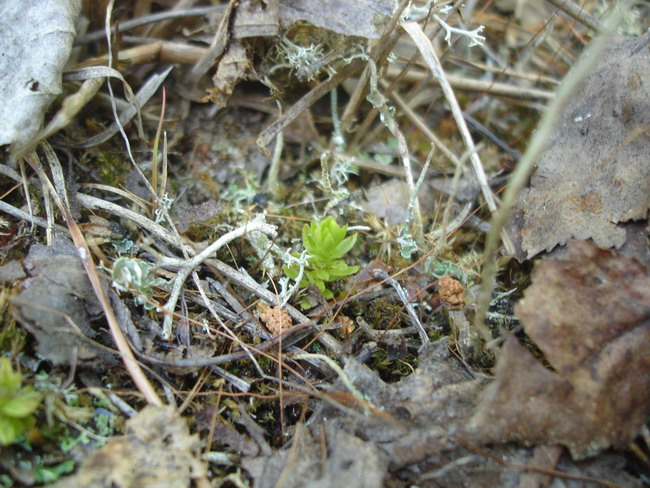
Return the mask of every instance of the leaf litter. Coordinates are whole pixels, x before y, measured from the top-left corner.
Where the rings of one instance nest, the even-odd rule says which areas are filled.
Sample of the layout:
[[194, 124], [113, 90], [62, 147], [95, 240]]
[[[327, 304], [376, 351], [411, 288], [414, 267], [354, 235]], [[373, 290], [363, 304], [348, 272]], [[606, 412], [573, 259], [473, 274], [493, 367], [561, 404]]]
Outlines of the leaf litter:
[[23, 261], [23, 265], [30, 275], [21, 284], [22, 289], [17, 296], [17, 311], [21, 317], [21, 322], [34, 336], [38, 343], [37, 351], [41, 356], [55, 364], [71, 364], [97, 359], [98, 350], [85, 338], [93, 338], [97, 336], [96, 328], [91, 324], [94, 319], [101, 317], [101, 308], [94, 294], [90, 292], [90, 284], [77, 257], [76, 250], [70, 241], [64, 238], [59, 238], [50, 246], [34, 244]]
[[497, 362], [495, 381], [484, 394], [469, 428], [478, 435], [496, 441], [516, 440], [531, 444], [562, 444], [568, 447], [575, 458], [584, 458], [609, 447], [624, 448], [634, 439], [650, 412], [647, 399], [650, 394], [650, 359], [644, 352], [650, 345], [650, 324], [647, 313], [650, 302], [650, 282], [646, 269], [635, 260], [603, 251], [586, 241], [570, 241], [566, 255], [538, 262], [532, 275], [532, 283], [515, 309], [526, 332], [542, 351], [552, 370], [548, 369], [521, 346], [513, 335], [506, 333], [504, 346]]
[[[168, 141], [158, 130], [155, 141], [163, 146], [163, 164], [152, 196], [139, 168], [126, 177], [126, 189], [140, 185], [137, 197], [116, 186], [123, 174], [104, 174], [109, 185], [94, 183], [80, 190], [75, 217], [83, 221], [88, 210], [99, 213], [85, 229], [93, 253], [108, 269], [119, 258], [139, 260], [157, 276], [145, 307], [126, 290], [110, 293], [113, 310], [136, 355], [152, 369], [150, 379], [174, 407], [145, 406], [140, 397], [120, 393], [141, 411], [126, 423], [125, 436], [91, 448], [75, 474], [54, 486], [305, 486], [591, 486], [641, 486], [643, 468], [630, 469], [630, 459], [648, 447], [637, 436], [647, 430], [649, 307], [646, 230], [648, 173], [641, 156], [647, 152], [647, 41], [643, 36], [614, 42], [560, 119], [555, 137], [521, 199], [511, 231], [519, 260], [568, 242], [568, 247], [538, 260], [514, 317], [491, 308], [494, 344], [478, 344], [470, 327], [481, 264], [476, 248], [489, 224], [476, 203], [479, 188], [489, 205], [505, 165], [490, 159], [491, 149], [476, 149], [458, 111], [453, 116], [463, 131], [427, 156], [428, 143], [400, 127], [438, 114], [409, 111], [397, 91], [391, 95], [407, 117], [396, 123], [370, 67], [383, 64], [400, 37], [394, 25], [402, 21], [435, 72], [437, 44], [429, 42], [416, 22], [431, 13], [441, 39], [462, 38], [447, 54], [454, 57], [482, 39], [481, 30], [455, 28], [449, 11], [435, 4], [412, 9], [402, 18], [385, 2], [341, 6], [341, 2], [251, 1], [231, 3], [218, 14], [198, 14], [175, 33], [176, 59], [167, 41], [134, 47], [150, 54], [148, 67], [123, 45], [117, 56], [144, 80], [166, 55], [181, 66], [149, 77], [170, 87], [185, 80], [179, 91], [192, 100], [208, 97], [221, 111], [191, 107], [168, 90], [171, 115], [163, 124], [178, 136]], [[34, 243], [23, 261], [1, 261], [6, 288], [14, 293], [12, 316], [35, 337], [33, 350], [57, 370], [92, 371], [110, 398], [105, 405], [131, 416], [134, 409], [114, 393], [116, 357], [92, 343], [114, 347], [75, 247], [58, 235], [50, 246]], [[292, 219], [324, 218], [328, 212], [340, 222], [373, 223], [353, 252], [365, 274], [352, 297], [343, 281], [333, 290], [336, 300], [328, 301], [317, 289], [305, 291], [315, 306], [307, 317], [282, 299], [287, 287], [266, 263], [283, 259], [303, 224]], [[488, 126], [502, 133], [521, 124], [510, 104], [489, 94]], [[372, 160], [368, 137], [382, 132], [396, 144], [401, 168]], [[318, 103], [319, 98], [357, 73], [363, 84], [338, 88], [348, 104], [341, 120]], [[79, 153], [71, 166], [106, 161], [125, 150], [108, 138], [97, 152]], [[282, 325], [270, 335], [248, 309], [263, 308], [261, 298], [282, 315]], [[282, 64], [279, 34], [290, 35], [296, 56], [317, 53], [309, 66]], [[412, 168], [427, 157], [438, 170], [424, 175], [420, 203], [413, 196]], [[528, 55], [513, 38], [523, 34], [516, 30], [504, 38], [504, 45], [520, 55], [516, 69], [528, 69]], [[515, 76], [498, 86], [522, 97], [540, 95]], [[190, 259], [212, 244], [235, 234], [240, 237], [213, 256]], [[9, 167], [1, 174], [39, 194], [47, 192]], [[283, 142], [276, 134], [293, 120], [306, 135]], [[274, 157], [250, 153], [259, 131], [259, 141], [277, 144]], [[504, 261], [513, 281], [507, 286], [526, 287], [527, 273]], [[287, 218], [279, 234], [254, 213]], [[97, 131], [89, 124], [63, 130], [73, 140]], [[518, 297], [502, 291], [492, 301], [510, 310]], [[369, 107], [360, 110], [366, 80], [379, 123]], [[281, 175], [281, 185], [262, 185], [266, 168]], [[327, 168], [327, 161], [365, 162], [357, 168]], [[278, 100], [266, 100], [250, 82], [261, 81]], [[552, 59], [540, 39], [535, 52], [550, 68]], [[23, 200], [6, 186], [16, 217]], [[405, 244], [422, 257], [419, 261], [403, 259]], [[460, 90], [486, 90], [466, 77]], [[246, 221], [266, 230], [270, 239], [246, 228]], [[158, 154], [141, 167], [158, 172]], [[13, 323], [5, 319], [0, 344], [4, 344]], [[500, 18], [479, 16], [495, 31]], [[360, 132], [337, 136], [337, 124]], [[164, 108], [143, 108], [156, 119]], [[377, 175], [400, 176], [408, 181], [382, 179]], [[469, 220], [477, 231], [459, 231]], [[494, 353], [497, 361], [492, 377], [488, 371]], [[152, 153], [149, 145], [137, 143], [142, 153]], [[85, 183], [93, 169], [76, 176]], [[459, 208], [447, 216], [443, 204]], [[377, 251], [390, 262], [373, 261]], [[116, 388], [134, 389], [121, 379]], [[470, 158], [475, 174], [463, 168]], [[415, 74], [406, 62], [398, 67]], [[101, 56], [87, 63], [106, 63]]]
[[74, 26], [81, 8], [81, 0], [71, 0], [62, 2], [51, 3], [46, 1], [38, 1], [27, 4], [17, 1], [5, 1], [0, 10], [0, 29], [3, 33], [0, 43], [0, 50], [3, 54], [0, 58], [0, 125], [0, 145], [12, 144], [14, 148], [27, 142], [39, 129], [49, 105], [62, 93], [61, 75], [71, 52], [75, 34]]
[[90, 488], [119, 487], [125, 488], [129, 487], [156, 488], [188, 486], [193, 482], [199, 487], [209, 487], [205, 478], [205, 468], [200, 459], [200, 442], [198, 436], [190, 433], [186, 423], [173, 406], [158, 407], [148, 406], [126, 422], [126, 435], [122, 438], [112, 439], [92, 455], [87, 458], [78, 473], [51, 486], [57, 487], [82, 486]]
[[[646, 35], [640, 38], [620, 38], [613, 40], [606, 50], [600, 54], [597, 64], [565, 109], [531, 180], [530, 187], [522, 192], [511, 227], [511, 233], [516, 238], [518, 259], [529, 259], [545, 250], [550, 251], [557, 245], [563, 245], [570, 239], [592, 239], [599, 247], [620, 249], [626, 241], [625, 223], [637, 220], [646, 220], [650, 203], [650, 167], [647, 163], [650, 119], [650, 55], [647, 48], [650, 36]], [[647, 250], [638, 256], [647, 266], [650, 262]]]

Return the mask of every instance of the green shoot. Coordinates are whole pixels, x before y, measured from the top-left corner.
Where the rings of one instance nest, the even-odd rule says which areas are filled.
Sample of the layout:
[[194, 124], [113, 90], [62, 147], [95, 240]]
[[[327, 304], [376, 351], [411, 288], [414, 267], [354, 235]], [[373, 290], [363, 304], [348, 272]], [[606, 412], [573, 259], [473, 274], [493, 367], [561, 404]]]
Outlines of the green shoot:
[[9, 360], [4, 356], [0, 361], [0, 445], [5, 446], [12, 444], [24, 433], [33, 427], [35, 420], [32, 414], [37, 410], [43, 396], [30, 386], [22, 386], [22, 379], [19, 371], [14, 371]]
[[[304, 225], [302, 235], [303, 244], [308, 254], [307, 263], [307, 268], [300, 283], [302, 289], [314, 284], [327, 300], [334, 298], [333, 292], [327, 288], [326, 284], [355, 273], [359, 270], [359, 266], [349, 266], [342, 258], [349, 252], [356, 242], [357, 234], [346, 237], [347, 225], [339, 226], [331, 216], [320, 222], [314, 222]], [[283, 266], [285, 274], [292, 279], [296, 280], [301, 272], [296, 264]], [[300, 253], [293, 253], [293, 257], [300, 258]]]

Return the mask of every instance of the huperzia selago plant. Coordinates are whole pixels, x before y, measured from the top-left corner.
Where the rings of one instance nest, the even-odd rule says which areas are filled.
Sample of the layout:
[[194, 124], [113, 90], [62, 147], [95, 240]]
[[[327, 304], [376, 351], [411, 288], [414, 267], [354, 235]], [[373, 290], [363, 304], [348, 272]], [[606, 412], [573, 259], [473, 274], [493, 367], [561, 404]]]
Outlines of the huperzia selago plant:
[[[342, 259], [351, 249], [356, 242], [357, 234], [347, 236], [347, 225], [339, 226], [333, 217], [329, 217], [320, 222], [313, 222], [304, 226], [302, 232], [303, 245], [308, 254], [307, 262], [300, 287], [304, 289], [314, 284], [325, 298], [329, 300], [334, 296], [333, 292], [328, 288], [327, 284], [358, 272], [359, 266], [350, 266]], [[300, 274], [300, 268], [298, 264], [292, 264], [283, 266], [284, 273], [290, 278], [296, 281]], [[300, 253], [291, 253], [296, 258], [300, 258]], [[303, 300], [303, 308], [308, 308], [308, 304]]]
[[0, 446], [6, 446], [16, 441], [20, 435], [32, 428], [35, 422], [34, 414], [44, 396], [29, 386], [22, 386], [21, 372], [13, 370], [10, 361], [3, 356], [0, 360]]

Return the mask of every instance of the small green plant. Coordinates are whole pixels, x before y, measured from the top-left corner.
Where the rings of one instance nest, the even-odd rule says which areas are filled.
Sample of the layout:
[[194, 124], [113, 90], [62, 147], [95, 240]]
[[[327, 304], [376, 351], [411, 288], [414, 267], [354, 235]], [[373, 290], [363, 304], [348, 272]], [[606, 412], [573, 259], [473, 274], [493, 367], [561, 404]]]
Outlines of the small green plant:
[[[300, 288], [306, 288], [313, 283], [327, 300], [333, 298], [333, 292], [327, 288], [326, 284], [356, 273], [360, 267], [348, 265], [342, 258], [355, 245], [357, 234], [346, 237], [347, 225], [339, 226], [331, 216], [320, 222], [313, 222], [303, 227], [302, 236], [303, 245], [308, 254], [304, 275], [300, 283]], [[290, 278], [296, 280], [300, 275], [300, 268], [298, 264], [292, 264], [283, 266], [285, 274]], [[296, 258], [300, 258], [300, 253], [291, 253]]]
[[41, 393], [37, 392], [30, 386], [22, 386], [22, 380], [20, 372], [13, 370], [10, 361], [3, 356], [0, 360], [0, 445], [6, 446], [16, 441], [19, 436], [31, 428], [35, 424], [35, 419], [32, 415], [38, 407], [43, 397]]
[[73, 460], [67, 460], [58, 464], [45, 466], [44, 464], [34, 466], [34, 478], [37, 483], [52, 483], [59, 480], [63, 475], [71, 473], [74, 470], [75, 464]]

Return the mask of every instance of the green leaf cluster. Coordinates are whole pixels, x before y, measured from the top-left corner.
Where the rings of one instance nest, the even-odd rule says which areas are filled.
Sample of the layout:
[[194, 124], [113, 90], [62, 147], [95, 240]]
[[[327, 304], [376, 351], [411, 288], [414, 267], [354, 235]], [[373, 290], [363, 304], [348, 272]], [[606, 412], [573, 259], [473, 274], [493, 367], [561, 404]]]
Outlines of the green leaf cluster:
[[[346, 237], [347, 231], [347, 225], [339, 226], [331, 216], [320, 222], [313, 222], [303, 227], [302, 236], [303, 244], [310, 257], [300, 284], [301, 288], [306, 288], [313, 283], [327, 300], [333, 298], [333, 292], [327, 288], [326, 284], [355, 273], [359, 270], [359, 266], [349, 266], [342, 258], [349, 252], [356, 242], [357, 234]], [[297, 279], [299, 272], [299, 265], [286, 266], [282, 269], [290, 279]], [[299, 253], [293, 253], [294, 257], [300, 257]]]
[[20, 372], [14, 371], [9, 360], [4, 356], [0, 361], [0, 445], [6, 446], [12, 443], [22, 434], [34, 425], [35, 419], [32, 415], [38, 407], [42, 399], [42, 394], [36, 391], [30, 386], [22, 386], [22, 380]]

